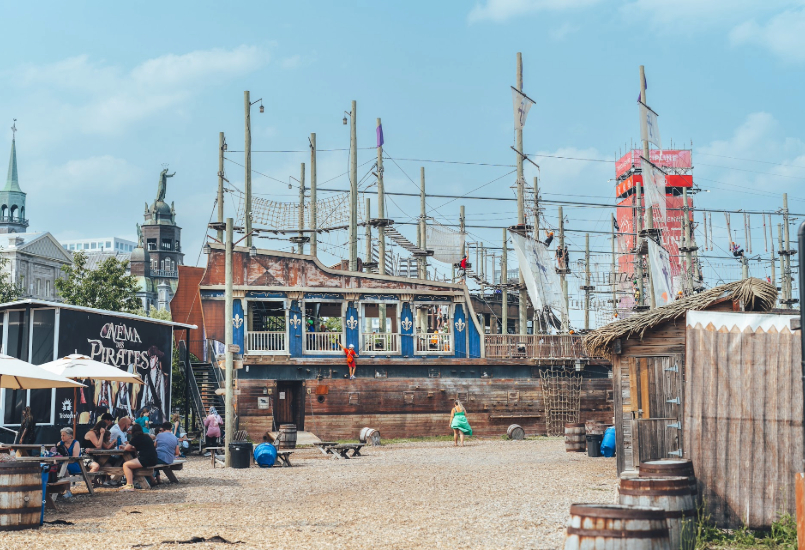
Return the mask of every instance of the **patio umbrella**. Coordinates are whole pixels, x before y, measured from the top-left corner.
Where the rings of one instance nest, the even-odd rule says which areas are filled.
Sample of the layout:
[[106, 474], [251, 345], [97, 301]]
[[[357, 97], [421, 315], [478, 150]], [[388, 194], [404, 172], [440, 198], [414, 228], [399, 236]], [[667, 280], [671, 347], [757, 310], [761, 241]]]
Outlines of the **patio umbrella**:
[[[41, 368], [48, 372], [71, 379], [88, 379], [137, 384], [142, 386], [143, 382], [139, 375], [129, 373], [125, 370], [94, 360], [82, 354], [71, 354], [63, 358], [41, 365]], [[74, 410], [74, 433], [76, 428], [77, 415]], [[76, 402], [76, 393], [74, 389], [74, 405]]]
[[73, 387], [84, 387], [84, 385], [41, 367], [4, 354], [0, 354], [0, 388], [17, 389], [43, 389]]

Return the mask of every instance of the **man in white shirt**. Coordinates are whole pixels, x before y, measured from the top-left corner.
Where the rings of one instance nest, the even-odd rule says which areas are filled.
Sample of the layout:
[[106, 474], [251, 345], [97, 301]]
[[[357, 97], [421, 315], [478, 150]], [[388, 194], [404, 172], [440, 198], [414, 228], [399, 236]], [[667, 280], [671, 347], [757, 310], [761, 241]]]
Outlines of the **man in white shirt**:
[[127, 433], [132, 423], [131, 417], [121, 417], [118, 421], [110, 430], [110, 437], [111, 441], [116, 442], [119, 437], [121, 445], [125, 445], [127, 442]]

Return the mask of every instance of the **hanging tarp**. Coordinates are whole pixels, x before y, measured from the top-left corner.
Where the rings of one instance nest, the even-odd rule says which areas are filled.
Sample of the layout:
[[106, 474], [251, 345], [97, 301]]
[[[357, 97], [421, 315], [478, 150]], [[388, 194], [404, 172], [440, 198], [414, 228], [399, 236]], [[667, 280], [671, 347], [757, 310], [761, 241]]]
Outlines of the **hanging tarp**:
[[529, 239], [515, 233], [511, 233], [512, 240], [527, 290], [535, 309], [540, 310], [549, 307], [566, 315], [562, 296], [561, 283], [553, 263], [550, 253], [543, 243], [533, 239]]
[[658, 114], [642, 102], [638, 102], [639, 104], [640, 117], [641, 137], [642, 141], [648, 141], [654, 144], [658, 149], [662, 150], [662, 145], [658, 121]]
[[523, 129], [529, 110], [535, 102], [520, 91], [512, 87], [512, 95], [515, 127], [515, 129]]
[[647, 239], [650, 261], [650, 265], [652, 288], [655, 298], [655, 302], [657, 306], [665, 305], [671, 303], [674, 299], [674, 286], [668, 251], [657, 244], [651, 239]]
[[659, 218], [664, 226], [667, 219], [665, 184], [665, 174], [650, 163], [644, 161], [642, 169], [643, 186], [645, 190], [647, 207], [652, 207], [656, 206], [659, 212]]
[[463, 257], [465, 234], [441, 225], [430, 220], [427, 226], [427, 237], [426, 241], [428, 250], [433, 250], [433, 257], [435, 260], [449, 264], [456, 264], [460, 262]]

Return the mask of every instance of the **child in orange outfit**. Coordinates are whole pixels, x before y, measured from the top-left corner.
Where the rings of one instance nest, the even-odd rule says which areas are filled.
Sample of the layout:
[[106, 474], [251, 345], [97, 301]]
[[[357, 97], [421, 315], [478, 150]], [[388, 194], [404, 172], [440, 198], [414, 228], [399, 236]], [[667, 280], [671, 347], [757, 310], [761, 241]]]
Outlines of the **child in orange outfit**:
[[355, 358], [360, 356], [354, 351], [354, 345], [351, 344], [346, 348], [338, 342], [340, 346], [345, 353], [346, 354], [347, 364], [349, 371], [349, 379], [355, 379], [355, 371], [356, 367]]

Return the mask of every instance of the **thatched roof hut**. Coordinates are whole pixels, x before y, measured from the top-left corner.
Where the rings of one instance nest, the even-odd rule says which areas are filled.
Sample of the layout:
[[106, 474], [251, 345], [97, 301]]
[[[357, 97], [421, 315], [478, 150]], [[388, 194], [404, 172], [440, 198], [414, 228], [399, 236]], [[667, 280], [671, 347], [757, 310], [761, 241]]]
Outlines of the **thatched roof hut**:
[[637, 336], [641, 340], [647, 330], [685, 315], [687, 311], [695, 311], [707, 309], [715, 304], [731, 300], [742, 311], [770, 311], [777, 298], [777, 291], [774, 286], [762, 279], [749, 278], [716, 287], [700, 293], [622, 320], [613, 322], [590, 333], [584, 338], [584, 346], [589, 356], [612, 358], [612, 344], [619, 339], [627, 339]]

